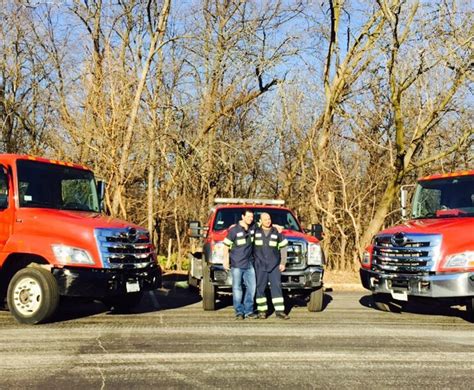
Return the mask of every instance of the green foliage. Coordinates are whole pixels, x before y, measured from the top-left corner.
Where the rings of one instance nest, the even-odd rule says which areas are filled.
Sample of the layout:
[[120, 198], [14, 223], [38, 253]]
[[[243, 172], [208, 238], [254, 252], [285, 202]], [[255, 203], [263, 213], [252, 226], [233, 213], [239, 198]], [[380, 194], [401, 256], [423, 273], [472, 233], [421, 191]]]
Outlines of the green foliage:
[[176, 253], [172, 253], [171, 255], [169, 265], [168, 262], [167, 256], [163, 255], [158, 255], [157, 258], [159, 264], [163, 270], [168, 271], [175, 270], [188, 271], [189, 269], [189, 262], [188, 258], [184, 257], [182, 257], [178, 259], [178, 254]]

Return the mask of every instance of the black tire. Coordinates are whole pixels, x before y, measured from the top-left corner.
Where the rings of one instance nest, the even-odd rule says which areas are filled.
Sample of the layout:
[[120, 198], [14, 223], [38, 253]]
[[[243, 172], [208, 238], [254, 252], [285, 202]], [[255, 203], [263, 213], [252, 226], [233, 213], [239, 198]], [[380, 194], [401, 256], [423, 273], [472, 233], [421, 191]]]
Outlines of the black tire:
[[201, 281], [201, 292], [203, 309], [206, 311], [214, 311], [216, 306], [216, 288], [212, 283], [210, 277], [210, 270], [208, 266], [204, 265], [203, 277]]
[[323, 308], [323, 289], [321, 286], [320, 288], [312, 292], [311, 292], [309, 301], [307, 307], [308, 311], [313, 312], [321, 312]]
[[196, 290], [198, 287], [199, 283], [198, 279], [194, 278], [191, 274], [192, 273], [188, 272], [188, 288]]
[[123, 313], [127, 313], [131, 311], [140, 304], [143, 296], [143, 292], [134, 292], [132, 293], [124, 294], [116, 296], [103, 298], [102, 301], [108, 308], [114, 310], [112, 311]]
[[468, 297], [466, 303], [466, 311], [467, 317], [470, 321], [474, 322], [474, 297]]
[[390, 301], [388, 294], [374, 293], [372, 295], [373, 304], [375, 308], [381, 311], [387, 312], [391, 312]]
[[59, 303], [59, 290], [55, 278], [48, 270], [41, 268], [28, 267], [20, 270], [14, 275], [9, 284], [7, 294], [7, 300], [9, 309], [14, 318], [20, 323], [27, 324], [36, 324], [46, 322], [55, 312]]

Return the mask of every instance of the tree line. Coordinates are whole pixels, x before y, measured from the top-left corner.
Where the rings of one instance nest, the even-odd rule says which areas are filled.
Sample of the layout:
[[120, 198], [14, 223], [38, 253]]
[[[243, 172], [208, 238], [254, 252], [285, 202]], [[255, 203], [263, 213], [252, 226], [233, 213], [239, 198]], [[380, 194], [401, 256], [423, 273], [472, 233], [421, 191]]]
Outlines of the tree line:
[[178, 259], [183, 258], [188, 247], [187, 220], [206, 220], [215, 197], [283, 198], [305, 224], [322, 222], [325, 232], [324, 247], [331, 269], [355, 269], [363, 249], [380, 228], [399, 221], [399, 188], [423, 175], [472, 167], [474, 131], [472, 127], [473, 37], [473, 6], [465, 0], [418, 1], [414, 0], [331, 0], [327, 1], [239, 0], [112, 0], [37, 1], [0, 0], [0, 152], [27, 153], [86, 164], [108, 183], [106, 205], [111, 214], [149, 227], [160, 253], [166, 253], [170, 238]]

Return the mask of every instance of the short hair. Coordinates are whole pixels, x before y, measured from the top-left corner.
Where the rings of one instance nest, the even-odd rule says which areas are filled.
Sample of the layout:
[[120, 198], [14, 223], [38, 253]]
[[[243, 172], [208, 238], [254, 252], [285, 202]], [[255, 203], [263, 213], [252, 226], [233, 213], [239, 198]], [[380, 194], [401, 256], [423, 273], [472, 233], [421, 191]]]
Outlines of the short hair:
[[254, 211], [250, 209], [244, 209], [242, 213], [242, 216], [244, 216], [248, 213], [254, 214]]

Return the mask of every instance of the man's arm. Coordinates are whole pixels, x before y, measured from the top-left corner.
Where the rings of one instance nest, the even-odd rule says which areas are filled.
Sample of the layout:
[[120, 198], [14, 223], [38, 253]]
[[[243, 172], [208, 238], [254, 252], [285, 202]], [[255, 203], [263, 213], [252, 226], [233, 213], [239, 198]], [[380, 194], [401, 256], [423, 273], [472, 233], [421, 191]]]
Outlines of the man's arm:
[[223, 267], [227, 270], [231, 267], [230, 266], [229, 252], [233, 246], [235, 238], [235, 231], [233, 228], [234, 224], [229, 230], [227, 235], [223, 242], [225, 246], [224, 251]]
[[287, 250], [288, 242], [286, 238], [284, 238], [280, 231], [278, 234], [278, 239], [279, 243], [278, 244], [278, 248], [280, 251], [281, 258], [279, 268], [282, 273], [286, 268], [287, 256]]

